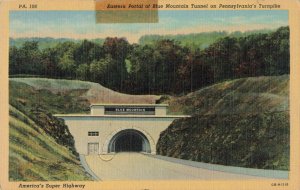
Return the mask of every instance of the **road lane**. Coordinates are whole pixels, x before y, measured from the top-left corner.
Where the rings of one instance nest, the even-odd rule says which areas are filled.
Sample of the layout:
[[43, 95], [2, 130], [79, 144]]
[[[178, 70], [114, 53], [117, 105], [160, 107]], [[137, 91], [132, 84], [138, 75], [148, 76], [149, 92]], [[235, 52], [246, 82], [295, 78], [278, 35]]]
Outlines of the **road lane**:
[[176, 180], [174, 179], [189, 180], [203, 179], [207, 180], [226, 179], [258, 179], [259, 177], [231, 173], [211, 170], [189, 166], [177, 163], [167, 161], [148, 156], [143, 154], [137, 153], [130, 153], [124, 152], [113, 155], [108, 155], [96, 156], [94, 155], [86, 156], [86, 161], [91, 170], [102, 180]]

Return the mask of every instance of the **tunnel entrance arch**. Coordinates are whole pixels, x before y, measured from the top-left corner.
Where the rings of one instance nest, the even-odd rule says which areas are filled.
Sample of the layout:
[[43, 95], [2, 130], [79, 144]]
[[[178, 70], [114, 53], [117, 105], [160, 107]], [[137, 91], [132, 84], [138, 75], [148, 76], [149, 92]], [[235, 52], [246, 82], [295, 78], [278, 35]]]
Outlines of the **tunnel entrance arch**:
[[[55, 114], [55, 116], [64, 120], [75, 140], [75, 147], [79, 154], [87, 155], [90, 153], [102, 155], [102, 154], [115, 153], [115, 151], [140, 151], [156, 155], [156, 143], [158, 142], [161, 132], [167, 129], [172, 122], [177, 119], [191, 117], [187, 115], [167, 115], [167, 104], [93, 104], [90, 106], [91, 110], [91, 114]], [[123, 130], [132, 130], [127, 133]], [[128, 142], [124, 139], [132, 139]], [[99, 145], [95, 145], [96, 142]]]
[[137, 130], [133, 129], [125, 129], [121, 131], [120, 131], [112, 137], [109, 143], [108, 148], [108, 153], [115, 152], [142, 152], [151, 153], [151, 147], [149, 141], [145, 135], [141, 132]]

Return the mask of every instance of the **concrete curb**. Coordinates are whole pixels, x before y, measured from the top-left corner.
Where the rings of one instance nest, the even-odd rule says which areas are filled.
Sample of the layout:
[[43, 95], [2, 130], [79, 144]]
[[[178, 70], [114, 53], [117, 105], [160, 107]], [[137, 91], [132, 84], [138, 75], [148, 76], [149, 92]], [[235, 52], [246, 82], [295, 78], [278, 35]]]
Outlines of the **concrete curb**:
[[85, 159], [85, 156], [83, 155], [79, 155], [80, 159], [80, 161], [86, 172], [88, 172], [94, 179], [94, 180], [98, 181], [102, 181], [90, 168], [87, 163]]
[[194, 167], [206, 169], [232, 173], [236, 174], [240, 174], [254, 176], [266, 178], [279, 179], [289, 179], [289, 171], [273, 170], [256, 169], [252, 168], [244, 168], [240, 167], [228, 166], [212, 164], [205, 163], [187, 160], [180, 159], [176, 158], [158, 155], [144, 154], [148, 156], [170, 162], [177, 163]]

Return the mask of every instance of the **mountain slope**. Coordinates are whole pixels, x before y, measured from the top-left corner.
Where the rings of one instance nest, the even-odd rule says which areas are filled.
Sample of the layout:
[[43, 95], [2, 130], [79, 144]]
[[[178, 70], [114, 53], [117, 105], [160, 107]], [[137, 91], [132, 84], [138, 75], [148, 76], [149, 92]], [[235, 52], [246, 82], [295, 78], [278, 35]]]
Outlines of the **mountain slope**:
[[[104, 87], [99, 84], [91, 82], [82, 81], [74, 80], [54, 79], [38, 78], [10, 78], [10, 84], [21, 85], [25, 88], [25, 84], [31, 89], [35, 91], [48, 91], [49, 93], [61, 96], [68, 95], [76, 97], [78, 99], [84, 100], [89, 103], [154, 103], [160, 96], [148, 95], [130, 95], [117, 92]], [[16, 92], [15, 94], [20, 94]]]
[[[15, 46], [17, 47], [21, 47], [26, 42], [30, 41], [34, 41], [39, 43], [39, 48], [41, 49], [52, 48], [56, 46], [60, 43], [69, 42], [79, 43], [83, 41], [83, 38], [81, 41], [81, 39], [63, 38], [53, 38], [49, 37], [41, 38], [37, 37], [34, 37], [30, 38], [10, 38], [9, 41], [9, 46], [11, 47]], [[102, 44], [103, 44], [104, 40], [104, 39], [99, 38], [97, 39], [91, 39], [89, 40], [95, 43]]]
[[289, 109], [289, 75], [281, 75], [283, 76], [259, 77], [255, 77], [245, 78], [227, 81], [210, 86], [181, 97], [174, 97], [164, 102], [170, 104], [169, 109], [169, 113], [180, 113], [194, 115], [220, 114], [264, 112], [287, 110]]
[[247, 31], [243, 32], [237, 31], [229, 33], [225, 31], [216, 31], [208, 32], [194, 33], [188, 34], [166, 35], [147, 35], [141, 36], [139, 40], [139, 44], [144, 45], [148, 44], [152, 44], [157, 41], [165, 39], [176, 40], [174, 41], [180, 42], [181, 45], [190, 47], [203, 49], [208, 47], [210, 45], [218, 40], [227, 36], [234, 37], [238, 37], [236, 38], [242, 37], [253, 34], [264, 33], [268, 33], [272, 32], [272, 30], [264, 29], [263, 30], [259, 30]]
[[158, 154], [185, 159], [218, 164], [246, 167], [269, 169], [278, 169], [285, 170], [289, 169], [289, 92], [289, 75], [284, 76], [248, 78], [228, 81], [211, 86], [179, 98], [172, 98], [166, 102], [170, 104], [170, 108], [169, 112], [177, 113], [192, 114], [191, 118], [182, 119], [174, 121], [161, 135], [157, 145], [157, 150]]
[[[10, 105], [9, 130], [9, 137], [10, 141], [9, 146], [9, 175], [10, 181], [31, 181], [66, 180], [91, 180], [91, 178], [84, 170], [79, 161], [78, 156], [75, 152], [73, 139], [70, 135], [66, 135], [60, 140], [69, 141], [64, 144], [60, 142], [54, 137], [59, 137], [52, 133], [56, 130], [49, 130], [45, 132], [44, 128], [56, 126], [61, 130], [66, 129], [65, 133], [69, 134], [66, 127], [56, 119], [52, 118], [52, 122], [56, 122], [49, 125], [39, 125], [26, 115]], [[39, 121], [43, 121], [45, 120], [40, 118]]]

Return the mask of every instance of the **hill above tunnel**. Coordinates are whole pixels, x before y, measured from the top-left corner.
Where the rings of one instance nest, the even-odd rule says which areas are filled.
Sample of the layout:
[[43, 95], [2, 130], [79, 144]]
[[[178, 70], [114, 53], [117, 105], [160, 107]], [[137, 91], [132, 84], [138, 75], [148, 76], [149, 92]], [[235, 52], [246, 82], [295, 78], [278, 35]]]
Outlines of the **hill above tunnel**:
[[190, 160], [217, 164], [255, 168], [288, 170], [289, 166], [289, 133], [290, 129], [289, 114], [289, 75], [281, 76], [245, 78], [224, 82], [210, 86], [185, 96], [173, 98], [167, 98], [164, 102], [170, 104], [169, 113], [178, 113], [191, 114], [192, 118], [181, 119], [174, 121], [161, 135], [157, 145], [157, 153], [163, 155]]

